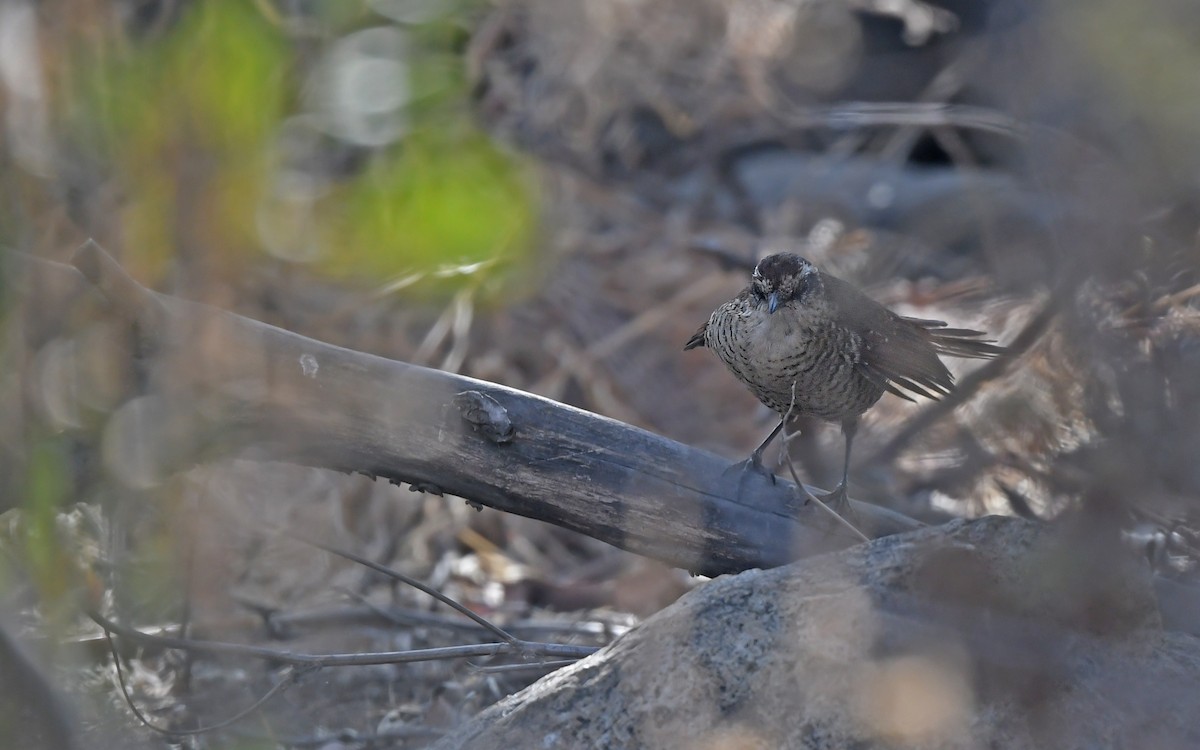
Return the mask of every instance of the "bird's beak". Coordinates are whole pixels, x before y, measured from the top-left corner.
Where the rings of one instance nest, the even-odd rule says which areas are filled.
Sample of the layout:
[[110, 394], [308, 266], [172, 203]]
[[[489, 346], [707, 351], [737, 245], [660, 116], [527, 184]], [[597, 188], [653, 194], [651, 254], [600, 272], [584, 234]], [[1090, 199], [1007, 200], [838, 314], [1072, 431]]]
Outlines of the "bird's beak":
[[767, 300], [768, 302], [768, 312], [772, 314], [775, 312], [779, 304], [778, 292], [771, 292], [768, 296]]

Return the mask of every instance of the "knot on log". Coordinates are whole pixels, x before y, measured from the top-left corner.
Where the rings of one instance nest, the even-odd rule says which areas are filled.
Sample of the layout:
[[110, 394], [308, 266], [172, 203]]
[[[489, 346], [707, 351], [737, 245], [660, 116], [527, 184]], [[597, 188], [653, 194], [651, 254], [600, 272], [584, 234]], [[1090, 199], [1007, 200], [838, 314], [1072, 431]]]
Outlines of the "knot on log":
[[464, 420], [471, 424], [473, 428], [487, 439], [497, 444], [504, 444], [512, 441], [515, 434], [515, 429], [506, 409], [495, 399], [491, 396], [476, 390], [467, 390], [454, 395], [454, 403], [459, 409]]

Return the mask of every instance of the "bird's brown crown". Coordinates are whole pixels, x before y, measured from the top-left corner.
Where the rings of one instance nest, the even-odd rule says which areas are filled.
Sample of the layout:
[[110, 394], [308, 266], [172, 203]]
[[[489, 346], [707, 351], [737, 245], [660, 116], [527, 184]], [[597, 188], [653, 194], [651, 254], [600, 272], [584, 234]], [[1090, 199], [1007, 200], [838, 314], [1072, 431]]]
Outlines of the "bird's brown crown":
[[757, 264], [752, 276], [752, 285], [755, 291], [765, 299], [775, 294], [780, 305], [795, 299], [803, 301], [805, 297], [819, 290], [820, 281], [817, 269], [808, 261], [802, 257], [793, 253], [777, 253], [765, 257]]

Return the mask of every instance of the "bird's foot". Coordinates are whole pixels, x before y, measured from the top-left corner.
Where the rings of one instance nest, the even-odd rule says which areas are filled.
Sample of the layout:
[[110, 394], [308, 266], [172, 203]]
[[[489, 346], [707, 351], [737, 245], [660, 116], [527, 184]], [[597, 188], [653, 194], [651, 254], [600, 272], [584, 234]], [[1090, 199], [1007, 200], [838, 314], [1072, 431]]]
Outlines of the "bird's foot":
[[843, 526], [848, 528], [864, 541], [869, 539], [859, 529], [861, 518], [850, 503], [844, 481], [831, 491], [820, 493], [814, 493], [806, 485], [800, 485], [801, 495], [807, 497], [807, 503], [815, 503], [822, 510], [828, 513], [831, 517], [827, 519], [829, 523], [834, 524], [839, 523]]
[[752, 472], [757, 473], [769, 479], [772, 484], [776, 484], [776, 478], [774, 473], [772, 472], [762, 463], [760, 454], [754, 453], [746, 460], [732, 464], [722, 473], [722, 476], [728, 476], [735, 473], [738, 475], [739, 491], [748, 474]]
[[832, 490], [828, 492], [812, 495], [822, 502], [832, 510], [839, 514], [844, 516], [850, 508], [846, 487], [844, 483], [839, 483], [839, 485]]

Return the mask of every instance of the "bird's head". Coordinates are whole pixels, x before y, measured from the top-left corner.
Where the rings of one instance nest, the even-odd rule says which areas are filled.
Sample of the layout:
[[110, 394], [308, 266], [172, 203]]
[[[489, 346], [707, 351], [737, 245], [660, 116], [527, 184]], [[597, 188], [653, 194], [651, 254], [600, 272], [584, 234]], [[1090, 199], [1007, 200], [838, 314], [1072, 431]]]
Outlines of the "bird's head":
[[794, 300], [802, 304], [815, 294], [820, 294], [821, 282], [817, 269], [807, 260], [793, 253], [779, 253], [764, 257], [757, 265], [752, 275], [751, 290], [756, 297], [765, 302], [769, 313], [773, 313], [780, 307]]

